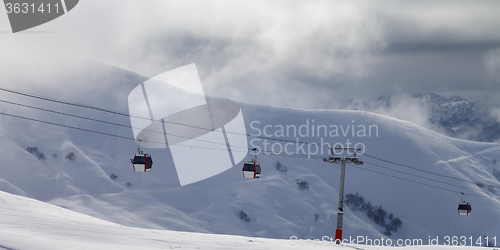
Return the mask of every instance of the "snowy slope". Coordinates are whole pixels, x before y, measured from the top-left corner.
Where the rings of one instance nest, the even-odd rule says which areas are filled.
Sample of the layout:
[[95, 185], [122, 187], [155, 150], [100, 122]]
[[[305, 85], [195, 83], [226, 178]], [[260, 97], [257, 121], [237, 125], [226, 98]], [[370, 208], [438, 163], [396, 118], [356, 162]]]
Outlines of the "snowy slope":
[[[237, 236], [180, 232], [165, 230], [146, 229], [127, 227], [78, 213], [32, 199], [0, 192], [0, 213], [1, 217], [0, 224], [0, 249], [174, 249], [178, 248], [187, 249], [296, 249], [332, 249], [330, 248], [380, 249], [381, 247], [350, 244], [337, 245], [327, 241], [320, 241], [316, 242], [299, 240], [295, 241]], [[438, 247], [418, 246], [409, 249], [435, 249]], [[439, 249], [454, 249], [455, 247], [446, 247], [440, 246]], [[477, 249], [477, 247], [463, 247], [460, 249]]]
[[[2, 130], [1, 158], [5, 160], [1, 166], [0, 179], [5, 191], [34, 198], [127, 226], [197, 232], [241, 235], [287, 239], [293, 236], [315, 239], [327, 235], [332, 236], [336, 219], [339, 166], [334, 164], [323, 163], [320, 159], [308, 159], [289, 157], [258, 155], [264, 170], [262, 179], [255, 180], [242, 179], [240, 167], [235, 167], [219, 175], [201, 182], [182, 187], [178, 185], [169, 151], [151, 150], [155, 163], [152, 173], [134, 173], [128, 159], [134, 151], [134, 143], [51, 126], [5, 119]], [[346, 194], [357, 192], [374, 205], [379, 205], [402, 220], [403, 226], [391, 236], [395, 239], [417, 238], [426, 239], [430, 236], [471, 236], [476, 238], [485, 235], [493, 237], [500, 231], [498, 220], [500, 212], [495, 188], [489, 190], [488, 185], [500, 186], [493, 174], [495, 167], [491, 161], [500, 155], [499, 145], [451, 139], [412, 124], [372, 113], [356, 111], [319, 111], [287, 109], [241, 104], [248, 133], [258, 133], [249, 125], [254, 120], [253, 128], [274, 125], [265, 132], [274, 134], [276, 125], [302, 125], [308, 123], [344, 126], [355, 124], [378, 125], [378, 136], [355, 138], [350, 133], [333, 138], [322, 138], [329, 141], [345, 143], [347, 139], [364, 143], [368, 154], [401, 163], [406, 163], [423, 170], [482, 183], [485, 187], [423, 174], [419, 172], [388, 165], [361, 155], [362, 160], [470, 188], [472, 191], [390, 171], [366, 164], [362, 167], [452, 190], [486, 196], [491, 198], [465, 197], [473, 206], [473, 214], [469, 216], [458, 216], [455, 211], [461, 195], [350, 167], [346, 169]], [[377, 225], [362, 212], [345, 208], [344, 231], [345, 237], [363, 235], [373, 238], [385, 237], [383, 228]], [[46, 154], [46, 160], [39, 160], [24, 149], [29, 146], [36, 146]], [[278, 160], [289, 169], [286, 173], [278, 171], [273, 167]], [[300, 191], [295, 180], [307, 181], [310, 187]], [[320, 142], [320, 137], [299, 137], [299, 141]], [[77, 157], [73, 162], [63, 157], [73, 151]], [[243, 209], [251, 221], [242, 220], [239, 214]], [[120, 178], [112, 180], [107, 176], [113, 172]], [[278, 138], [296, 140], [292, 136]], [[315, 221], [314, 214], [319, 214], [319, 219]]]
[[[314, 239], [333, 235], [335, 228], [339, 181], [339, 165], [324, 163], [321, 159], [258, 155], [263, 168], [263, 177], [257, 180], [242, 179], [241, 164], [217, 176], [191, 185], [180, 187], [169, 150], [148, 150], [154, 158], [153, 172], [147, 173], [135, 173], [129, 161], [137, 146], [131, 141], [4, 116], [0, 116], [0, 183], [4, 191], [40, 200], [122, 225], [145, 228], [288, 239], [292, 236]], [[496, 144], [471, 142], [449, 138], [410, 123], [367, 112], [357, 111], [288, 109], [240, 103], [248, 132], [254, 135], [268, 126], [265, 132], [276, 138], [294, 141], [342, 143], [345, 147], [347, 141], [365, 144], [367, 154], [441, 175], [468, 180], [473, 183], [459, 181], [377, 161], [365, 155], [358, 156], [367, 163], [360, 167], [410, 180], [406, 181], [348, 165], [346, 173], [346, 194], [360, 193], [364, 199], [401, 219], [402, 227], [389, 237], [396, 239], [426, 239], [437, 236], [498, 237], [500, 212], [497, 192], [500, 182], [494, 175], [500, 168], [493, 160], [500, 160], [500, 147]], [[71, 101], [117, 110], [127, 110], [127, 94], [145, 78], [118, 70], [96, 68], [86, 84], [80, 95]], [[131, 129], [2, 104], [0, 108], [5, 112], [128, 137], [132, 137]], [[344, 218], [344, 237], [364, 235], [373, 238], [387, 237], [383, 228], [367, 217], [366, 212], [352, 210], [346, 206]], [[69, 113], [129, 125], [129, 118], [90, 110], [33, 100], [2, 93], [2, 98]], [[339, 127], [338, 136], [323, 136], [280, 135], [278, 125], [299, 127], [308, 123], [309, 127], [321, 125]], [[456, 210], [460, 197], [459, 191], [484, 197], [464, 196], [473, 206], [472, 216], [458, 216]], [[346, 128], [377, 125], [379, 135], [360, 137], [350, 129], [344, 136], [340, 127]], [[37, 147], [46, 157], [41, 160], [26, 151], [26, 147]], [[413, 174], [409, 175], [373, 166], [369, 162]], [[275, 167], [277, 160], [286, 166], [288, 172], [279, 172]], [[297, 181], [307, 181], [309, 188], [300, 191]], [[66, 99], [48, 90], [39, 94]], [[453, 191], [449, 192], [409, 181], [414, 181]], [[239, 218], [242, 210], [248, 215], [249, 221]], [[106, 82], [103, 91], [94, 91], [102, 82]], [[327, 157], [329, 153], [325, 150], [314, 155]], [[263, 146], [264, 141], [253, 141], [252, 145]], [[74, 161], [66, 158], [71, 152], [75, 154]], [[419, 178], [413, 175], [423, 176], [440, 182]], [[287, 148], [296, 153], [296, 144]], [[112, 173], [119, 177], [114, 180], [108, 178]], [[271, 146], [277, 141], [268, 141]], [[460, 187], [441, 183], [446, 182]], [[75, 81], [76, 86], [83, 84]]]
[[[85, 215], [35, 200], [0, 192], [0, 199], [1, 203], [0, 212], [1, 217], [0, 226], [0, 249], [171, 249], [175, 248], [190, 249], [289, 249], [291, 242], [284, 240], [273, 240], [260, 238], [180, 232], [161, 230], [144, 229], [127, 227]], [[310, 247], [295, 246], [296, 249], [309, 249]], [[315, 246], [319, 249], [327, 249], [328, 246]]]

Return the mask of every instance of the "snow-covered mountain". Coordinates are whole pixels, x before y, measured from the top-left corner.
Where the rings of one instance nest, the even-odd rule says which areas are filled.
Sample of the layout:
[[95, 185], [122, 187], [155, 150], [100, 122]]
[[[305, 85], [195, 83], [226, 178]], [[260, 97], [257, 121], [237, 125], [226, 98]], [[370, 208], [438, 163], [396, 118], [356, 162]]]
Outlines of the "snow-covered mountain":
[[[378, 222], [364, 210], [348, 205], [344, 210], [344, 238], [363, 236], [373, 239], [422, 239], [425, 245], [430, 237], [461, 236], [493, 240], [500, 230], [500, 199], [498, 195], [499, 177], [496, 160], [500, 159], [500, 148], [497, 144], [466, 141], [450, 138], [411, 123], [382, 115], [363, 111], [290, 109], [240, 103], [248, 133], [287, 141], [266, 140], [260, 137], [249, 137], [249, 144], [279, 155], [258, 155], [263, 171], [261, 179], [242, 179], [241, 163], [221, 174], [197, 183], [181, 187], [176, 176], [172, 158], [168, 150], [148, 150], [154, 158], [153, 171], [148, 173], [134, 172], [129, 160], [135, 152], [135, 142], [1, 115], [0, 136], [0, 183], [5, 192], [33, 198], [65, 208], [129, 227], [287, 239], [293, 236], [300, 238], [315, 239], [333, 235], [335, 230], [339, 180], [339, 165], [322, 162], [322, 157], [328, 157], [329, 153], [324, 146], [317, 148], [311, 143], [363, 147], [366, 154], [358, 156], [366, 163], [359, 167], [348, 165], [346, 173], [346, 194], [358, 194], [373, 206], [372, 212], [378, 213]], [[132, 137], [132, 129], [17, 107], [5, 105], [5, 112], [128, 137]], [[141, 78], [122, 71], [118, 81], [110, 83], [111, 93], [94, 93], [82, 91], [82, 100], [73, 100], [90, 105], [107, 95], [103, 108], [126, 111], [127, 95]], [[34, 103], [38, 106], [123, 124], [130, 125], [128, 117], [26, 99], [11, 97], [19, 102]], [[472, 203], [473, 209], [471, 216], [459, 216], [456, 211], [461, 192], [466, 192], [465, 200]], [[388, 232], [383, 225], [391, 223], [396, 217], [402, 222], [399, 228]], [[368, 156], [408, 165], [412, 168], [389, 164]], [[276, 168], [278, 160], [284, 167]], [[207, 162], [207, 171], [211, 163]]]
[[[410, 121], [414, 121], [413, 116], [421, 120], [416, 123], [421, 123], [421, 125], [429, 124], [427, 127], [448, 136], [456, 138], [482, 142], [500, 142], [500, 124], [497, 118], [492, 115], [488, 107], [484, 107], [476, 101], [458, 96], [452, 96], [448, 98], [435, 93], [422, 93], [424, 94], [405, 95], [401, 96], [397, 95], [380, 96], [377, 100], [357, 100], [351, 99], [343, 102], [343, 106], [338, 108], [353, 110], [361, 110], [370, 111], [396, 117]], [[400, 112], [406, 112], [414, 113], [407, 118], [397, 114]]]

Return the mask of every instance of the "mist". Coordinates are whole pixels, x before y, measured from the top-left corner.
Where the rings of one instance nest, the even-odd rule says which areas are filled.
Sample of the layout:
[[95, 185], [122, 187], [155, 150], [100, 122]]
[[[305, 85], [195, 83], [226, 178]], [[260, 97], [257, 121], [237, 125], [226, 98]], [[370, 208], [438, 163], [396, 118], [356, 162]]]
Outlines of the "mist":
[[113, 100], [87, 97], [103, 95], [115, 87], [121, 76], [114, 76], [115, 69], [127, 71], [141, 79], [147, 79], [172, 69], [192, 63], [196, 63], [204, 90], [207, 95], [256, 104], [308, 109], [350, 108], [345, 104], [351, 100], [375, 104], [380, 96], [390, 96], [392, 106], [370, 110], [420, 125], [444, 133], [442, 128], [430, 121], [430, 113], [415, 100], [407, 97], [427, 93], [436, 93], [445, 97], [458, 96], [476, 102], [477, 112], [497, 121], [500, 104], [500, 34], [496, 31], [500, 25], [500, 1], [420, 1], [412, 4], [393, 1], [372, 2], [368, 1], [255, 1], [251, 3], [244, 1], [148, 1], [144, 2], [113, 0], [105, 1], [83, 0], [67, 15], [33, 29], [14, 34], [9, 33], [10, 25], [5, 12], [0, 12], [0, 80], [2, 86], [64, 99], [90, 101], [95, 105], [108, 105]]

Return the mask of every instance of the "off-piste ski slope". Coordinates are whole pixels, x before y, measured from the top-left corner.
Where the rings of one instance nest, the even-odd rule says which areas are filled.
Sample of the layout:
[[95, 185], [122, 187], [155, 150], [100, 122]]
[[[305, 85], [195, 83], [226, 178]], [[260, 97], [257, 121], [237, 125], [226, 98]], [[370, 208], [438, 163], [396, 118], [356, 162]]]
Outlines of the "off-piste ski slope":
[[[165, 230], [283, 239], [320, 239], [324, 236], [333, 237], [335, 231], [339, 181], [339, 165], [322, 162], [321, 158], [330, 156], [327, 148], [321, 150], [302, 142], [339, 144], [345, 146], [364, 145], [366, 155], [357, 154], [366, 164], [356, 167], [348, 164], [346, 172], [345, 193], [360, 195], [374, 206], [381, 206], [383, 210], [402, 221], [401, 227], [389, 236], [383, 233], [387, 231], [368, 217], [366, 211], [344, 208], [344, 238], [363, 236], [370, 239], [421, 239], [424, 245], [437, 236], [441, 245], [446, 237], [465, 237], [468, 245], [476, 246], [477, 239], [487, 237], [491, 243], [500, 241], [500, 199], [497, 194], [500, 184], [495, 175], [500, 166], [494, 164], [494, 160], [500, 160], [500, 148], [498, 144], [472, 142], [449, 138], [410, 123], [368, 112], [333, 110], [305, 110], [253, 105], [240, 103], [248, 133], [286, 141], [266, 140], [261, 137], [248, 137], [249, 147], [258, 146], [282, 155], [257, 155], [262, 167], [262, 177], [258, 179], [243, 179], [241, 171], [242, 163], [221, 174], [197, 183], [180, 187], [169, 150], [144, 150], [150, 152], [154, 160], [153, 171], [146, 173], [134, 172], [129, 160], [137, 148], [132, 141], [2, 116], [0, 152], [0, 182], [5, 192], [35, 199], [121, 225], [113, 224], [74, 213], [40, 203], [30, 203], [29, 208], [19, 204], [28, 200], [2, 194], [2, 199], [10, 200], [12, 208], [2, 209], [2, 231], [7, 232], [15, 225], [15, 236], [5, 233], [0, 235], [0, 242], [9, 242], [8, 249], [24, 248], [29, 241], [41, 241], [58, 246], [55, 239], [73, 234], [72, 242], [63, 244], [87, 245], [98, 244], [146, 245], [156, 247], [155, 239], [176, 238], [187, 235], [185, 239], [168, 241], [173, 247], [177, 244], [189, 247], [198, 234], [184, 234]], [[16, 114], [97, 131], [132, 137], [130, 129], [51, 114], [19, 109]], [[108, 114], [51, 104], [50, 108], [128, 125], [128, 118]], [[466, 217], [456, 214], [461, 192], [465, 193], [464, 199], [472, 204], [472, 214]], [[210, 240], [230, 245], [244, 238], [209, 235], [208, 239], [215, 249], [218, 245]], [[43, 225], [30, 225], [30, 217], [42, 212]], [[45, 160], [26, 151], [26, 147], [37, 147], [44, 155]], [[83, 218], [85, 223], [76, 219], [68, 224], [59, 221], [60, 217]], [[367, 155], [409, 166], [394, 165], [372, 158]], [[275, 166], [278, 161], [287, 168], [286, 172], [278, 171]], [[47, 234], [33, 234], [33, 226], [40, 232], [51, 226]], [[126, 95], [121, 95], [115, 103], [126, 103]], [[93, 234], [95, 227], [106, 231], [99, 235]], [[318, 137], [318, 125], [326, 125], [326, 136], [322, 127]], [[285, 129], [296, 126], [297, 134]], [[209, 171], [211, 163], [207, 161], [203, 168]], [[254, 241], [245, 247], [256, 249]], [[74, 152], [74, 160], [66, 156]], [[266, 243], [264, 248], [275, 248]], [[118, 177], [112, 181], [111, 173]], [[23, 241], [14, 237], [25, 237]], [[250, 153], [246, 160], [253, 158]], [[136, 241], [129, 238], [133, 234]]]
[[[2, 204], [0, 211], [2, 218], [0, 222], [0, 249], [330, 249], [334, 248], [363, 249], [380, 249], [380, 247], [344, 244], [340, 245], [325, 241], [296, 241], [228, 235], [181, 232], [166, 230], [144, 229], [124, 226], [72, 211], [39, 201], [33, 199], [0, 192], [0, 200]], [[421, 246], [410, 249], [431, 249], [431, 247]], [[478, 247], [465, 247], [470, 250]], [[455, 247], [447, 247], [452, 250]]]

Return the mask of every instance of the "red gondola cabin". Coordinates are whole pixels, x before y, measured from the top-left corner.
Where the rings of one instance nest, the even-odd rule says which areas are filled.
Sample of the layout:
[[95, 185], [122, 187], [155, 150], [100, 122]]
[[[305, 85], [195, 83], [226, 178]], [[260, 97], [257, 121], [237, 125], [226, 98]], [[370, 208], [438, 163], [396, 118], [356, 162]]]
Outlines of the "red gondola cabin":
[[133, 165], [134, 171], [139, 171], [144, 172], [151, 171], [151, 170], [153, 163], [152, 159], [150, 154], [143, 154], [139, 153], [134, 155], [134, 159], [131, 159], [131, 161]]
[[245, 178], [259, 178], [261, 174], [261, 170], [260, 163], [252, 160], [253, 161], [245, 161], [242, 170], [244, 179]]

